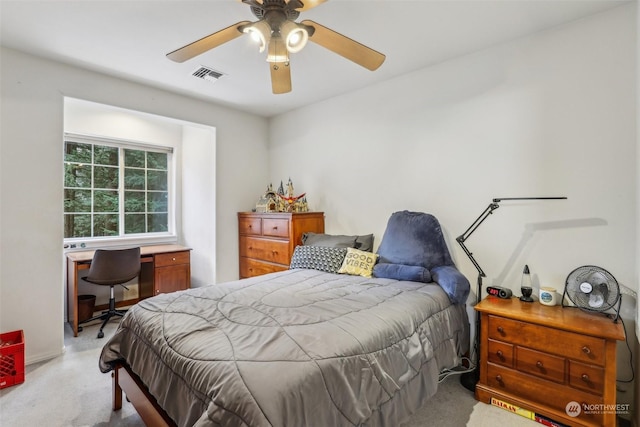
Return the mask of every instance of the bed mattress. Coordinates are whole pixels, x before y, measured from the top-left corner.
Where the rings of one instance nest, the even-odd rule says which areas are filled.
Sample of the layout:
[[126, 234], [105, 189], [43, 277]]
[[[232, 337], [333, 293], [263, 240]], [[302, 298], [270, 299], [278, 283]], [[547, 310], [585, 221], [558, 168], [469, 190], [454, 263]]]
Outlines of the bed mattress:
[[438, 374], [442, 369], [457, 366], [469, 343], [468, 322], [465, 306], [452, 304], [443, 290], [435, 283], [421, 283], [327, 273], [314, 270], [289, 270], [242, 280], [166, 294], [143, 300], [128, 311], [115, 334], [104, 346], [99, 361], [100, 371], [109, 372], [117, 362], [126, 362], [141, 379], [170, 417], [180, 426], [396, 426], [419, 408], [436, 391]]

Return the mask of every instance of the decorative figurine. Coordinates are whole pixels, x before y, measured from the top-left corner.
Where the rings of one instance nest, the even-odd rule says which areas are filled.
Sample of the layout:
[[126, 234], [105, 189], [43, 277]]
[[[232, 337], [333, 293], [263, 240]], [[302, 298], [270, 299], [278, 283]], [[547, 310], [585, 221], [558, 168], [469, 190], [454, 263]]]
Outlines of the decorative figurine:
[[282, 180], [276, 193], [274, 190], [272, 184], [269, 184], [265, 193], [258, 201], [254, 210], [256, 212], [309, 212], [308, 203], [304, 192], [298, 196], [294, 196], [294, 186], [290, 177], [287, 184], [287, 190], [286, 195]]
[[260, 198], [256, 205], [255, 212], [259, 212], [263, 213], [268, 212], [277, 212], [277, 204], [278, 196], [273, 190], [272, 184], [269, 184], [264, 195]]

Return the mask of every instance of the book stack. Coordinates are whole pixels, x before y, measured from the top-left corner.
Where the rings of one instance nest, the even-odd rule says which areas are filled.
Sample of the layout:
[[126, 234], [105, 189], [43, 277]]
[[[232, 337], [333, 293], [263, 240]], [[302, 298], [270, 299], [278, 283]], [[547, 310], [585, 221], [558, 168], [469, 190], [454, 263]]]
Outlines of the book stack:
[[493, 397], [491, 399], [491, 404], [507, 411], [518, 415], [528, 419], [533, 420], [543, 425], [550, 427], [568, 427], [566, 425], [553, 420], [543, 415], [534, 412], [529, 410]]

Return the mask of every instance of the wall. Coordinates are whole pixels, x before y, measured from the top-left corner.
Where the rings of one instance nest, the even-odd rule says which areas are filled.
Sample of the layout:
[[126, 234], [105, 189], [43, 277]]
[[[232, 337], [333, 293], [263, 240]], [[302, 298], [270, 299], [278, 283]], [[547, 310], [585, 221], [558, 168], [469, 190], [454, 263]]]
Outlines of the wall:
[[218, 268], [215, 274], [218, 281], [236, 279], [238, 270], [237, 249], [236, 212], [250, 207], [268, 179], [268, 168], [266, 164], [268, 123], [266, 119], [138, 84], [27, 55], [4, 47], [1, 52], [0, 173], [1, 204], [0, 211], [0, 331], [23, 329], [25, 333], [27, 363], [55, 356], [63, 352], [63, 273], [62, 170], [63, 98], [67, 96], [202, 124], [216, 128], [215, 169], [215, 217], [200, 219], [202, 224], [190, 224], [204, 232], [217, 228], [215, 257]]
[[274, 181], [291, 176], [298, 192], [306, 192], [311, 207], [325, 211], [328, 232], [375, 233], [378, 244], [390, 213], [405, 209], [431, 212], [441, 220], [458, 264], [470, 279], [478, 275], [453, 239], [465, 230], [494, 197], [567, 196], [567, 201], [529, 202], [505, 202], [466, 243], [487, 274], [486, 284], [503, 285], [518, 291], [523, 264], [529, 264], [535, 282], [560, 287], [573, 267], [593, 262], [610, 270], [622, 284], [636, 291], [635, 268], [635, 215], [635, 26], [632, 5], [582, 21], [415, 72], [356, 93], [349, 94], [273, 118], [271, 128], [271, 173]]
[[[636, 258], [640, 257], [640, 124], [636, 120]], [[640, 6], [636, 5], [636, 32], [635, 36], [636, 44], [636, 114], [640, 113], [640, 41], [638, 41], [640, 34]], [[636, 308], [636, 336], [638, 339], [635, 344], [636, 350], [635, 355], [640, 354], [640, 303]], [[640, 290], [640, 263], [636, 261], [636, 285]], [[635, 408], [640, 408], [640, 392], [636, 386], [635, 401]], [[640, 410], [636, 410], [634, 420], [635, 427], [640, 427]], [[640, 357], [635, 357], [635, 369], [636, 375], [640, 375]]]
[[[593, 264], [607, 268], [630, 293], [638, 291], [636, 232], [639, 225], [636, 213], [638, 163], [636, 153], [636, 3], [437, 65], [362, 90], [318, 103], [271, 119], [271, 173], [273, 182], [291, 176], [298, 192], [306, 192], [311, 208], [326, 212], [326, 230], [330, 233], [363, 234], [373, 232], [379, 245], [390, 213], [404, 209], [433, 213], [441, 222], [456, 263], [473, 284], [478, 273], [454, 240], [463, 233], [495, 197], [568, 196], [566, 201], [530, 202], [503, 202], [466, 243], [487, 275], [484, 284], [510, 287], [518, 296], [523, 266], [529, 264], [535, 285], [553, 286], [562, 291], [567, 275], [577, 266]], [[631, 319], [626, 331], [634, 333], [635, 299], [624, 296]], [[621, 369], [629, 370], [628, 361]]]
[[[216, 282], [215, 244], [216, 238], [216, 227], [209, 226], [216, 223], [216, 195], [215, 166], [216, 161], [215, 148], [215, 129], [202, 127], [184, 126], [183, 134], [182, 156], [183, 160], [181, 193], [182, 203], [182, 243], [193, 249], [191, 253], [191, 287], [198, 287]], [[223, 270], [227, 274], [233, 278], [232, 272]]]

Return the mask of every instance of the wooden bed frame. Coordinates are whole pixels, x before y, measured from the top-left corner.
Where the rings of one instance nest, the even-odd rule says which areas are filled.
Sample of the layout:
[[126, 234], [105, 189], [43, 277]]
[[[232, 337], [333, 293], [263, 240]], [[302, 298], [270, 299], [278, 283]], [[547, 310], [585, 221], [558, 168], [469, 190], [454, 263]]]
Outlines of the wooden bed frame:
[[124, 391], [127, 399], [134, 407], [144, 422], [146, 426], [163, 427], [176, 427], [175, 423], [166, 413], [157, 402], [140, 379], [131, 369], [127, 364], [117, 364], [112, 373], [112, 408], [114, 411], [122, 409], [122, 392]]

